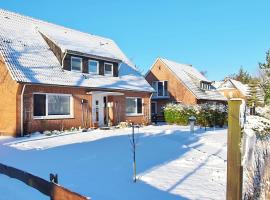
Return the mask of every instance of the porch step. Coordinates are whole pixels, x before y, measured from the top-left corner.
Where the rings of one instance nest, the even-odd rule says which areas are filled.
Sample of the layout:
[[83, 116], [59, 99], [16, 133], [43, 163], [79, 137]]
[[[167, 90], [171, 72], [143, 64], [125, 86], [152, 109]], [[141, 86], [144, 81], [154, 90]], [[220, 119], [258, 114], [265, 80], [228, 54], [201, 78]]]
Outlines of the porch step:
[[101, 127], [98, 129], [103, 130], [111, 130], [113, 128], [111, 127]]

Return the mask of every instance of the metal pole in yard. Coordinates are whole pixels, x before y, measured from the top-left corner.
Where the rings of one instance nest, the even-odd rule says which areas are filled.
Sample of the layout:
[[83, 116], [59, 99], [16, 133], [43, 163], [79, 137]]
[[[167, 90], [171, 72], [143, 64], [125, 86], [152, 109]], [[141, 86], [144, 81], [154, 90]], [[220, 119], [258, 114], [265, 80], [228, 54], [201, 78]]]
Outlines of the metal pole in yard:
[[243, 169], [241, 165], [241, 154], [240, 149], [241, 137], [240, 114], [240, 106], [243, 100], [239, 99], [232, 99], [227, 103], [229, 104], [228, 123], [228, 128], [227, 151], [227, 190], [226, 192], [227, 200], [238, 200], [242, 199], [242, 187], [243, 173]]
[[135, 135], [135, 127], [136, 126], [132, 125], [132, 137], [133, 151], [133, 166], [134, 178], [134, 182], [136, 182], [136, 150]]

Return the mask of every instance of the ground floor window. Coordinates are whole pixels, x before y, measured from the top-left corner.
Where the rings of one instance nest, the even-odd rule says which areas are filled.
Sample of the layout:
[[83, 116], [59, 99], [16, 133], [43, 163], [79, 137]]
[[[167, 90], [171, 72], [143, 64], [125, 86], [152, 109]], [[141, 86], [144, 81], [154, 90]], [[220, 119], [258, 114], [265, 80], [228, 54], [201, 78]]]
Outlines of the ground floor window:
[[126, 100], [126, 111], [127, 115], [135, 115], [142, 114], [142, 109], [143, 111], [142, 106], [143, 106], [142, 102], [142, 98], [131, 97], [127, 97]]
[[33, 116], [36, 118], [57, 118], [72, 117], [72, 95], [66, 94], [34, 94], [33, 97]]

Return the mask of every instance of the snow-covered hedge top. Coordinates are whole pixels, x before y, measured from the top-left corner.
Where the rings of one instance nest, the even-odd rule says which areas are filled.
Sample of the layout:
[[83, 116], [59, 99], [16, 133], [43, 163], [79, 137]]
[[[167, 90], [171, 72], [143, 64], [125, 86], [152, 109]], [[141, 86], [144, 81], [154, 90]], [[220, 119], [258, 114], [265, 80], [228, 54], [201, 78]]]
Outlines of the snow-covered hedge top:
[[256, 107], [256, 113], [260, 116], [266, 118], [270, 120], [270, 107], [268, 104], [267, 106], [261, 107]]
[[216, 104], [206, 103], [198, 105], [189, 105], [179, 104], [169, 103], [171, 104], [167, 104], [164, 108], [164, 111], [174, 110], [176, 111], [193, 110], [197, 113], [201, 112], [199, 111], [202, 110], [211, 110], [221, 112], [227, 112], [227, 106], [223, 104]]
[[248, 116], [247, 119], [245, 126], [245, 131], [250, 133], [251, 134], [252, 132], [257, 135], [256, 136], [257, 138], [266, 139], [270, 139], [270, 120], [260, 116], [250, 115], [252, 116]]

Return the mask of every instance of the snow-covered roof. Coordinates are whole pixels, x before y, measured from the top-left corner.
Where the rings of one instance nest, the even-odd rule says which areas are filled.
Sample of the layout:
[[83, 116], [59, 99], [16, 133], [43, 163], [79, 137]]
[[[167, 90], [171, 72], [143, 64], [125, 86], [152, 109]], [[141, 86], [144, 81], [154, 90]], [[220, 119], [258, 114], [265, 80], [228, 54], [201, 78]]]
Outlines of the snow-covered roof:
[[242, 94], [246, 96], [247, 94], [248, 96], [248, 92], [249, 88], [247, 84], [243, 84], [239, 81], [232, 79], [229, 80], [233, 83], [233, 84]]
[[211, 83], [213, 87], [217, 89], [218, 87], [219, 89], [220, 85], [224, 82], [222, 81], [214, 81]]
[[[113, 40], [85, 33], [50, 23], [24, 16], [15, 13], [0, 9], [0, 52], [11, 74], [13, 79], [19, 82], [29, 83], [58, 85], [67, 86], [74, 86], [94, 88], [114, 89], [138, 91], [153, 91], [153, 89], [119, 48]], [[107, 58], [120, 60], [119, 69], [119, 77], [107, 77], [96, 75], [87, 75], [75, 72], [63, 70], [58, 60], [41, 35], [41, 33], [47, 36], [56, 44], [60, 47], [62, 52], [69, 50]]]
[[210, 100], [215, 100], [226, 101], [226, 98], [219, 93], [218, 91], [214, 90], [202, 90], [200, 87], [200, 82], [202, 81], [207, 82], [211, 82], [205, 77], [195, 68], [190, 65], [184, 64], [182, 64], [162, 58], [159, 58], [183, 83], [196, 97], [197, 99]]
[[235, 88], [240, 91], [242, 95], [247, 96], [248, 94], [249, 86], [246, 84], [244, 84], [239, 81], [229, 78], [228, 78], [223, 81], [223, 83], [216, 89], [221, 90]]

